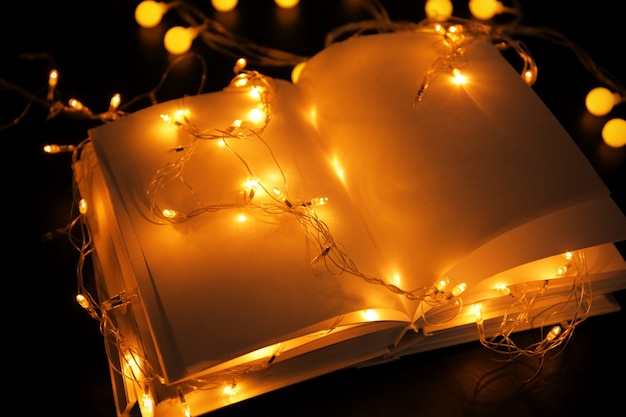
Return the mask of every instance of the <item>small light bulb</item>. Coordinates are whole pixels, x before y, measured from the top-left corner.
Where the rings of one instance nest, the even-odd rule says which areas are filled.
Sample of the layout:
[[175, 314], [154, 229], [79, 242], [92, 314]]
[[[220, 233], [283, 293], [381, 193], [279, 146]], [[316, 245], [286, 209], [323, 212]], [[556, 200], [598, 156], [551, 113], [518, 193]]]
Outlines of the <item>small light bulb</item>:
[[259, 180], [255, 178], [249, 178], [245, 181], [244, 186], [244, 190], [243, 192], [245, 201], [249, 201], [253, 199], [258, 189], [259, 185]]
[[55, 144], [48, 144], [50, 145], [45, 145], [43, 149], [44, 149], [44, 152], [53, 154], [55, 153], [59, 153], [60, 151], [60, 146]]
[[509, 295], [510, 293], [510, 288], [504, 284], [500, 284], [496, 285], [496, 290], [504, 295]]
[[239, 58], [236, 62], [235, 66], [234, 66], [233, 70], [235, 74], [239, 74], [240, 72], [244, 70], [247, 64], [247, 60], [244, 58]]
[[293, 205], [282, 192], [282, 191], [277, 188], [274, 188], [273, 191], [274, 194], [289, 207], [293, 207]]
[[585, 104], [587, 109], [592, 115], [601, 116], [608, 114], [613, 109], [614, 105], [620, 101], [619, 95], [615, 94], [605, 87], [596, 87], [589, 91], [585, 99]]
[[135, 20], [141, 27], [150, 28], [157, 26], [161, 21], [163, 16], [170, 7], [164, 3], [151, 0], [144, 0], [138, 4], [135, 10]]
[[47, 99], [48, 101], [52, 101], [54, 97], [54, 91], [56, 86], [58, 82], [58, 72], [55, 68], [54, 70], [50, 71], [48, 82], [48, 92]]
[[177, 213], [175, 210], [169, 209], [165, 209], [163, 210], [162, 211], [162, 215], [166, 218], [171, 219], [176, 217]]
[[81, 199], [78, 203], [79, 212], [84, 215], [87, 211], [87, 203], [85, 199]]
[[482, 309], [482, 305], [480, 304], [476, 304], [471, 307], [470, 311], [474, 314], [476, 321], [478, 324], [482, 324], [483, 322]]
[[89, 309], [92, 307], [91, 306], [87, 298], [82, 294], [78, 294], [76, 297], [76, 301], [77, 301], [79, 305], [85, 309]]
[[52, 154], [54, 154], [62, 152], [72, 152], [76, 149], [75, 146], [71, 145], [66, 145], [48, 144], [43, 147], [44, 152]]
[[434, 19], [442, 21], [448, 19], [452, 15], [453, 11], [453, 3], [449, 0], [427, 0], [425, 4], [425, 12], [428, 18]]
[[282, 352], [284, 350], [285, 346], [283, 343], [278, 343], [275, 348], [275, 349], [273, 353], [270, 357], [268, 361], [268, 364], [272, 364], [275, 360]]
[[250, 97], [256, 100], [260, 100], [262, 98], [263, 88], [261, 87], [256, 86], [252, 88], [251, 88], [249, 93]]
[[488, 20], [492, 18], [497, 14], [502, 13], [503, 9], [502, 3], [496, 0], [470, 0], [468, 4], [471, 14], [476, 18], [482, 20]]
[[453, 288], [452, 293], [452, 294], [454, 297], [458, 296], [463, 293], [466, 289], [467, 288], [467, 284], [465, 283], [461, 283], [459, 284]]
[[181, 124], [185, 123], [189, 123], [189, 117], [190, 111], [186, 108], [182, 109], [180, 109], [176, 111], [175, 116], [174, 118], [176, 123]]
[[362, 313], [363, 318], [367, 321], [374, 321], [378, 320], [379, 316], [377, 312], [376, 311], [371, 309], [366, 309], [368, 310], [363, 310]]
[[454, 82], [459, 85], [465, 84], [467, 81], [467, 77], [463, 74], [461, 70], [455, 68], [452, 70], [453, 80]]
[[70, 99], [68, 103], [71, 108], [75, 110], [80, 111], [84, 109], [84, 105], [79, 101], [76, 99], [72, 99], [74, 98]]
[[237, 384], [234, 382], [230, 383], [232, 384], [227, 385], [224, 389], [224, 393], [227, 395], [231, 396], [236, 394], [237, 392]]
[[613, 118], [606, 122], [606, 123], [602, 129], [602, 136], [604, 143], [613, 148], [618, 148], [623, 147], [626, 143], [626, 120], [619, 118]]
[[49, 85], [53, 87], [57, 85], [58, 79], [58, 71], [56, 70], [51, 70], [49, 76]]
[[266, 116], [265, 112], [264, 112], [260, 109], [256, 108], [251, 110], [248, 114], [248, 119], [255, 124], [259, 124], [265, 120]]
[[139, 403], [139, 407], [141, 412], [141, 417], [154, 417], [154, 411], [155, 405], [154, 400], [150, 393], [146, 391], [147, 392], [143, 392], [142, 397]]
[[446, 276], [438, 281], [436, 285], [436, 289], [441, 292], [443, 292], [449, 283], [449, 280]]
[[165, 33], [164, 40], [164, 45], [167, 51], [173, 54], [178, 55], [188, 52], [195, 37], [194, 33], [191, 29], [180, 26], [174, 26]]
[[317, 197], [312, 199], [305, 205], [320, 206], [328, 204], [328, 197]]
[[219, 12], [227, 12], [233, 10], [234, 10], [238, 3], [238, 0], [211, 0], [211, 3], [215, 10]]
[[284, 9], [292, 8], [298, 5], [299, 1], [300, 0], [275, 0], [275, 4], [281, 8], [286, 8]]
[[538, 68], [533, 58], [527, 54], [523, 54], [523, 58], [525, 62], [524, 70], [521, 75], [523, 79], [527, 85], [532, 86], [537, 81], [538, 73]]
[[546, 342], [550, 342], [554, 340], [561, 332], [561, 327], [559, 326], [554, 326], [547, 335], [544, 340]]
[[116, 111], [119, 106], [121, 101], [121, 97], [120, 94], [115, 94], [111, 99], [110, 101], [109, 112], [113, 112]]

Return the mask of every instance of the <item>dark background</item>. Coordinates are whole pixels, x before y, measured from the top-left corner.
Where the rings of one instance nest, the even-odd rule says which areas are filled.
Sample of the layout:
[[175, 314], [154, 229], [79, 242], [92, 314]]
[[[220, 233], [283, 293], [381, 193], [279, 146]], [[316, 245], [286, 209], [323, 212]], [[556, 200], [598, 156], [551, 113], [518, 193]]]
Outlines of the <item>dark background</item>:
[[[5, 382], [5, 401], [30, 416], [50, 415], [115, 417], [115, 412], [106, 355], [98, 325], [75, 302], [77, 253], [63, 235], [41, 241], [41, 237], [69, 224], [72, 205], [71, 154], [46, 155], [41, 151], [44, 143], [78, 144], [97, 123], [61, 115], [46, 121], [48, 108], [34, 104], [20, 123], [0, 131], [0, 142], [3, 146], [4, 210], [7, 240], [3, 247]], [[624, 414], [626, 362], [622, 341], [626, 315], [622, 311], [585, 320], [561, 355], [545, 363], [540, 375], [525, 385], [520, 382], [534, 370], [537, 363], [524, 361], [508, 366], [476, 342], [419, 354], [376, 367], [340, 371], [210, 413], [216, 416], [545, 416], [590, 413], [595, 416]], [[150, 31], [140, 29], [133, 20], [135, 1], [112, 0], [97, 2], [61, 0], [41, 3], [24, 1], [4, 4], [0, 13], [0, 78], [44, 98], [48, 72], [53, 66], [60, 71], [58, 97], [79, 99], [95, 112], [106, 111], [111, 95], [120, 93], [124, 102], [155, 87], [171, 59], [160, 44], [164, 31], [178, 20], [170, 13], [162, 26]], [[599, 83], [580, 64], [573, 52], [544, 39], [524, 39], [539, 66], [539, 79], [534, 88], [572, 136], [614, 194], [615, 200], [625, 209], [626, 148], [611, 149], [601, 143], [600, 128], [609, 117], [626, 117], [624, 103], [606, 117], [589, 116], [584, 109], [584, 94]], [[257, 43], [302, 55], [312, 55], [322, 49], [326, 32], [340, 24], [368, 17], [354, 6], [356, 1], [301, 0], [297, 9], [277, 11], [271, 0], [241, 0], [236, 13], [214, 14], [208, 1], [194, 3], [236, 32]], [[626, 82], [622, 14], [613, 1], [576, 2], [558, 0], [522, 2], [524, 25], [554, 28], [584, 48], [605, 69]], [[208, 66], [205, 92], [220, 90], [230, 81], [235, 58], [214, 53], [197, 39], [192, 50], [204, 55]], [[159, 101], [195, 93], [199, 82], [197, 67], [191, 64], [173, 70], [172, 81], [160, 92]], [[422, 0], [388, 0], [383, 2], [392, 19], [418, 21], [424, 17]], [[0, 126], [16, 119], [28, 102], [22, 95], [0, 88]], [[268, 75], [287, 79], [290, 69], [250, 67]], [[456, 2], [455, 15], [467, 18], [466, 2]], [[534, 341], [535, 332], [528, 331], [519, 336]], [[626, 306], [623, 290], [617, 295], [622, 306]], [[23, 60], [22, 53], [36, 54]]]

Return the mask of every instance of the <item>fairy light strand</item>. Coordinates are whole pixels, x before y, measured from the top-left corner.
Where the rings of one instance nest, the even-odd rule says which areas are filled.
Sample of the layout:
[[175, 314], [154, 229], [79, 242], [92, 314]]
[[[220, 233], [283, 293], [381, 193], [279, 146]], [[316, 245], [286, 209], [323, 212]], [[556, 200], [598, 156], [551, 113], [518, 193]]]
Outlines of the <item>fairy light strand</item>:
[[[321, 262], [334, 277], [348, 273], [400, 295], [428, 306], [459, 309], [453, 316], [457, 318], [464, 308], [459, 287], [438, 289], [436, 285], [408, 291], [360, 271], [343, 246], [335, 241], [327, 225], [317, 215], [308, 202], [294, 198], [289, 194], [286, 178], [272, 151], [261, 135], [270, 120], [272, 94], [271, 79], [255, 71], [245, 70], [245, 65], [237, 64], [233, 85], [242, 80], [261, 90], [261, 103], [265, 113], [264, 125], [256, 128], [233, 126], [223, 130], [198, 131], [188, 119], [179, 124], [192, 138], [192, 143], [174, 151], [181, 157], [156, 172], [147, 192], [152, 212], [166, 222], [186, 221], [200, 214], [224, 209], [243, 208], [261, 210], [270, 214], [292, 214], [306, 234], [320, 251], [311, 261], [312, 265]], [[178, 217], [167, 217], [157, 202], [160, 190], [170, 181], [177, 180], [188, 186], [183, 176], [184, 167], [197, 150], [197, 144], [203, 140], [221, 140], [251, 177], [256, 177], [243, 157], [229, 145], [229, 140], [257, 140], [263, 144], [283, 178], [281, 186], [285, 199], [279, 198], [260, 181], [257, 185], [274, 199], [271, 204], [256, 204], [250, 195], [241, 202], [205, 206], [197, 198], [198, 208]], [[515, 38], [522, 36], [541, 38], [572, 50], [585, 68], [600, 82], [618, 94], [623, 103], [626, 92], [622, 84], [594, 62], [586, 52], [556, 31], [544, 28], [531, 28], [517, 23], [488, 25], [473, 21], [451, 17], [445, 22], [393, 22], [378, 2], [370, 2], [365, 5], [375, 19], [347, 24], [327, 33], [325, 47], [347, 36], [359, 36], [372, 32], [429, 31], [439, 33], [450, 48], [449, 53], [439, 57], [424, 76], [415, 101], [421, 101], [431, 82], [441, 73], [447, 73], [467, 63], [464, 52], [469, 42], [480, 36], [491, 39], [499, 50], [513, 49], [523, 61], [522, 77], [531, 86], [537, 78], [537, 67], [525, 45]], [[520, 356], [537, 357], [542, 361], [551, 352], [566, 345], [576, 326], [588, 316], [590, 307], [590, 287], [584, 264], [584, 253], [578, 252], [576, 261], [577, 275], [565, 302], [545, 309], [549, 317], [572, 303], [576, 306], [574, 316], [545, 332], [542, 327], [540, 341], [525, 348], [518, 346], [510, 337], [522, 324], [528, 322], [530, 310], [549, 287], [549, 280], [538, 288], [523, 284], [511, 287], [512, 302], [494, 336], [486, 337], [482, 317], [476, 320], [480, 342], [486, 347], [511, 359]], [[129, 355], [123, 360], [132, 370], [127, 372], [119, 366], [115, 367], [116, 372], [137, 382], [160, 383], [163, 379], [147, 360], [147, 355], [122, 335], [115, 321], [114, 306], [130, 304], [133, 300], [122, 293], [100, 303], [91, 295], [85, 284], [84, 269], [88, 258], [94, 250], [84, 212], [78, 212], [58, 234], [66, 234], [79, 254], [76, 270], [78, 302], [101, 326], [101, 331], [107, 340], [107, 355], [113, 355], [112, 347]], [[58, 72], [50, 72], [47, 87], [34, 94], [0, 78], [0, 87], [29, 99], [22, 112], [10, 122], [0, 126], [0, 130], [14, 126], [22, 120], [34, 104], [49, 108], [49, 118], [65, 114], [108, 123], [126, 115], [125, 110], [147, 99], [151, 105], [158, 103], [157, 94], [175, 64], [191, 57], [198, 60], [203, 69], [197, 93], [203, 92], [206, 79], [206, 64], [198, 54], [185, 54], [172, 62], [155, 88], [123, 103], [120, 96], [114, 96], [105, 112], [95, 113], [78, 101], [65, 103], [57, 100]], [[228, 56], [245, 56], [247, 60], [261, 66], [294, 66], [310, 58], [258, 45], [229, 31], [185, 1], [168, 3], [188, 25], [203, 27], [199, 37], [211, 48]], [[185, 389], [214, 389], [227, 383], [235, 387], [238, 379], [247, 374], [265, 369], [276, 359], [275, 355], [186, 383]], [[88, 140], [76, 146], [50, 145], [48, 153], [72, 152], [72, 165], [77, 163]], [[183, 389], [178, 387], [177, 394], [183, 406], [187, 406]], [[76, 202], [81, 200], [75, 178], [73, 193]], [[427, 314], [422, 314], [426, 325], [440, 324], [429, 321]], [[461, 34], [450, 30], [454, 27], [462, 28]], [[327, 329], [332, 332], [338, 323]], [[134, 363], [140, 363], [137, 368], [130, 367]]]
[[[543, 308], [538, 312], [533, 313], [533, 309], [548, 290], [551, 285], [551, 280], [545, 280], [537, 285], [526, 283], [519, 284], [509, 288], [505, 295], [513, 300], [503, 315], [496, 331], [492, 336], [487, 337], [485, 333], [484, 321], [481, 312], [483, 305], [476, 310], [476, 322], [480, 343], [491, 351], [506, 356], [509, 361], [521, 356], [539, 359], [539, 366], [534, 376], [539, 373], [545, 359], [549, 354], [558, 355], [567, 344], [574, 332], [575, 328], [589, 316], [591, 307], [591, 285], [587, 271], [584, 251], [577, 251], [565, 253], [572, 256], [567, 266], [568, 270], [574, 268], [574, 276], [571, 287], [566, 296], [557, 303]], [[525, 347], [520, 346], [515, 342], [513, 335], [522, 325], [539, 326], [540, 330], [540, 340]], [[562, 312], [572, 310], [568, 320], [561, 320], [559, 324], [551, 326], [546, 334], [544, 328], [547, 323], [555, 322], [553, 318]], [[563, 276], [565, 270], [557, 271], [557, 277]]]
[[[269, 78], [252, 71], [244, 71], [245, 64], [238, 64], [233, 69], [239, 73], [231, 82], [231, 87], [251, 85], [255, 88], [261, 88], [261, 100], [266, 116], [264, 124], [256, 129], [233, 126], [223, 129], [198, 130], [188, 116], [166, 118], [171, 120], [192, 137], [192, 142], [181, 149], [182, 155], [175, 161], [157, 170], [148, 187], [147, 194], [152, 213], [163, 222], [168, 223], [184, 222], [200, 214], [214, 212], [226, 209], [242, 208], [255, 209], [271, 214], [289, 213], [295, 216], [306, 234], [319, 250], [319, 254], [311, 260], [312, 265], [322, 261], [327, 271], [337, 278], [344, 273], [349, 273], [371, 284], [379, 285], [396, 294], [402, 295], [413, 301], [421, 300], [429, 287], [411, 291], [405, 290], [382, 279], [362, 272], [341, 245], [335, 241], [328, 227], [309, 206], [310, 204], [289, 196], [287, 179], [273, 152], [261, 135], [270, 120], [270, 98], [274, 95]], [[185, 179], [183, 173], [185, 166], [195, 153], [200, 140], [220, 140], [244, 167], [246, 174], [250, 177], [256, 177], [244, 158], [229, 145], [229, 139], [238, 140], [256, 140], [262, 143], [270, 156], [272, 162], [282, 177], [282, 187], [287, 195], [280, 192], [280, 196], [273, 192], [259, 180], [258, 185], [273, 199], [273, 203], [260, 204], [246, 201], [216, 204], [204, 204], [197, 198], [197, 194]], [[172, 181], [178, 181], [188, 189], [198, 204], [198, 208], [188, 211], [168, 208], [164, 209], [158, 202], [160, 191]]]

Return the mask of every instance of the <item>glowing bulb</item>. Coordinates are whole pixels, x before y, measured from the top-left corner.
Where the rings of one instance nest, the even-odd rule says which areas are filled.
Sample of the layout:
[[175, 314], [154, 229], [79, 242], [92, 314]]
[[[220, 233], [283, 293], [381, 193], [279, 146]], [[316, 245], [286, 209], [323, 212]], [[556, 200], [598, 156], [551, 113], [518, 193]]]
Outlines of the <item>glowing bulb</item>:
[[496, 0], [470, 0], [468, 4], [471, 14], [476, 18], [482, 20], [487, 20], [493, 18], [497, 14], [502, 13], [503, 9], [502, 3]]
[[163, 16], [169, 8], [166, 4], [152, 0], [146, 0], [139, 3], [135, 10], [135, 21], [141, 26], [147, 28], [155, 27], [160, 23]]
[[171, 219], [175, 217], [176, 217], [177, 213], [175, 210], [169, 209], [166, 209], [162, 210], [162, 215], [166, 218]]
[[297, 83], [298, 80], [300, 76], [300, 75], [306, 64], [306, 62], [301, 62], [297, 64], [296, 64], [292, 70], [291, 74], [291, 78], [293, 84]]
[[211, 0], [212, 5], [217, 11], [222, 12], [227, 12], [232, 10], [237, 6], [238, 2], [238, 0]]
[[479, 324], [483, 323], [482, 310], [482, 305], [480, 304], [476, 304], [471, 307], [470, 312], [474, 314], [477, 323]]
[[588, 111], [592, 114], [598, 116], [607, 115], [620, 100], [619, 95], [613, 93], [608, 89], [604, 87], [596, 87], [589, 91], [585, 100], [585, 104]]
[[254, 178], [249, 178], [245, 181], [244, 186], [244, 194], [245, 198], [247, 201], [251, 200], [254, 196], [259, 186], [259, 180]]
[[252, 109], [248, 114], [248, 118], [254, 123], [258, 123], [262, 122], [265, 118], [265, 114], [262, 110], [258, 109]]
[[235, 80], [234, 81], [234, 86], [239, 87], [243, 87], [248, 85], [248, 80], [243, 73], [242, 75]]
[[139, 403], [140, 407], [141, 415], [143, 417], [154, 417], [154, 401], [152, 397], [149, 392], [145, 392], [142, 394], [142, 398]]
[[189, 111], [186, 109], [181, 109], [176, 111], [176, 112], [173, 116], [162, 114], [160, 116], [163, 121], [173, 124], [180, 127], [185, 123], [189, 123], [188, 114], [189, 116]]
[[224, 393], [227, 395], [231, 396], [236, 394], [237, 390], [237, 384], [234, 382], [224, 388]]
[[123, 374], [127, 377], [134, 381], [139, 381], [145, 379], [144, 373], [141, 368], [141, 358], [132, 352], [128, 347], [124, 346], [120, 346], [123, 352], [124, 358], [124, 365]]
[[523, 74], [523, 79], [526, 80], [531, 80], [534, 76], [533, 72], [529, 70], [525, 70]]
[[261, 98], [263, 89], [260, 87], [254, 87], [250, 90], [249, 95], [254, 99], [259, 99]]
[[57, 85], [58, 79], [58, 71], [56, 70], [51, 70], [50, 74], [49, 75], [49, 85], [53, 87]]
[[607, 121], [602, 130], [602, 136], [604, 143], [613, 148], [618, 148], [623, 147], [626, 143], [626, 120], [619, 118], [614, 118], [608, 121]]
[[173, 54], [178, 55], [186, 53], [191, 47], [193, 41], [197, 34], [192, 28], [187, 28], [180, 26], [174, 26], [167, 31], [164, 37], [164, 45], [167, 51]]
[[79, 111], [84, 109], [84, 105], [81, 102], [76, 99], [70, 99], [68, 103], [69, 103], [69, 105], [72, 109], [77, 110]]
[[527, 85], [531, 86], [536, 82], [538, 74], [538, 70], [536, 65], [532, 59], [533, 58], [527, 57], [526, 56], [527, 61], [527, 65], [528, 64], [530, 68], [524, 70], [522, 74], [522, 78], [526, 83]]
[[87, 211], [87, 203], [85, 199], [81, 199], [78, 203], [79, 212], [84, 215]]
[[289, 207], [293, 207], [293, 205], [287, 198], [278, 188], [274, 188], [273, 191], [273, 193]]
[[286, 8], [284, 9], [296, 7], [295, 6], [299, 4], [299, 0], [275, 0], [275, 4], [281, 8]]
[[180, 124], [189, 122], [188, 115], [189, 117], [190, 111], [187, 109], [180, 109], [176, 111], [175, 116], [175, 121]]
[[446, 277], [444, 277], [437, 282], [436, 287], [437, 290], [443, 292], [449, 283], [449, 279]]
[[252, 189], [256, 190], [258, 188], [259, 184], [259, 180], [256, 178], [248, 178], [245, 183], [246, 190], [247, 189]]
[[48, 101], [52, 101], [54, 96], [54, 90], [58, 82], [58, 71], [56, 70], [52, 70], [49, 75], [48, 84], [48, 92], [47, 99]]
[[559, 326], [554, 326], [547, 335], [544, 340], [546, 342], [550, 342], [554, 340], [561, 332], [561, 327]]
[[449, 0], [427, 0], [425, 4], [425, 12], [428, 18], [439, 20], [445, 20], [449, 18], [452, 14], [453, 10], [453, 3]]
[[244, 58], [239, 58], [236, 62], [235, 67], [234, 65], [233, 71], [237, 74], [243, 70], [246, 66], [247, 64], [247, 60]]
[[51, 144], [49, 145], [45, 145], [43, 149], [45, 153], [56, 153], [60, 152], [60, 147], [59, 145]]
[[121, 101], [121, 97], [120, 94], [115, 94], [111, 99], [110, 101], [109, 112], [114, 112], [119, 106]]
[[510, 288], [504, 284], [499, 284], [497, 285], [496, 286], [496, 290], [501, 293], [505, 295], [509, 295], [510, 293]]
[[89, 309], [92, 307], [86, 297], [82, 294], [78, 294], [76, 297], [76, 299], [80, 306], [84, 308], [85, 309]]
[[376, 311], [369, 309], [362, 311], [362, 314], [365, 320], [370, 321], [374, 321], [378, 319], [379, 317], [378, 313]]
[[71, 152], [75, 150], [75, 146], [71, 145], [66, 145], [48, 144], [43, 147], [44, 152], [52, 154], [54, 154], [62, 152]]
[[467, 78], [459, 69], [455, 68], [452, 71], [453, 78], [453, 82], [454, 82], [459, 85], [465, 84], [467, 82]]
[[456, 297], [463, 293], [466, 289], [467, 288], [467, 284], [465, 283], [461, 283], [454, 287], [454, 288], [452, 291], [452, 295]]
[[320, 206], [328, 204], [328, 197], [318, 197], [311, 199], [307, 205]]
[[274, 362], [277, 357], [281, 354], [285, 347], [285, 345], [281, 343], [278, 343], [275, 348], [274, 352], [273, 353], [268, 360], [268, 363], [271, 364]]
[[573, 258], [573, 252], [569, 251], [563, 254], [564, 258], [568, 260], [572, 260]]

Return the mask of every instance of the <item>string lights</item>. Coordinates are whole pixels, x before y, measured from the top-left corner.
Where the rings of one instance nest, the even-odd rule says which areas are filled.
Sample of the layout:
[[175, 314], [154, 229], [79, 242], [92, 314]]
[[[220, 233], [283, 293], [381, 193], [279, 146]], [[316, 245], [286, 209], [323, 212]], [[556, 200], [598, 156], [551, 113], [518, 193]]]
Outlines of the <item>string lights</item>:
[[[434, 285], [416, 289], [405, 289], [386, 280], [361, 271], [318, 213], [321, 206], [332, 205], [333, 201], [325, 196], [296, 197], [290, 190], [288, 179], [273, 149], [264, 135], [273, 119], [277, 96], [273, 79], [246, 67], [250, 64], [293, 68], [292, 79], [294, 83], [309, 58], [257, 45], [228, 31], [186, 1], [161, 2], [146, 0], [138, 4], [134, 14], [138, 25], [148, 29], [160, 25], [165, 13], [176, 12], [186, 26], [174, 26], [165, 32], [164, 47], [170, 54], [181, 55], [171, 66], [190, 56], [195, 56], [204, 68], [198, 92], [202, 92], [206, 75], [204, 60], [194, 55], [186, 55], [197, 38], [219, 51], [237, 58], [233, 69], [235, 75], [225, 90], [246, 95], [249, 107], [241, 110], [241, 116], [226, 126], [199, 129], [197, 117], [186, 108], [184, 98], [177, 113], [161, 115], [163, 123], [170, 123], [190, 138], [186, 144], [167, 149], [171, 161], [155, 171], [146, 191], [151, 213], [157, 221], [165, 225], [178, 224], [223, 210], [241, 209], [276, 216], [289, 215], [300, 224], [304, 234], [318, 249], [310, 261], [312, 265], [321, 264], [335, 277], [350, 274], [425, 306], [423, 320], [428, 326], [454, 320], [465, 312], [474, 315], [479, 339], [482, 345], [511, 359], [521, 356], [544, 358], [559, 347], [565, 346], [576, 326], [589, 315], [591, 299], [584, 252], [567, 252], [564, 265], [552, 278], [515, 285], [500, 284], [490, 289], [500, 294], [498, 298], [467, 303], [464, 296], [469, 286], [464, 282], [452, 282], [446, 277], [433, 277]], [[593, 116], [604, 116], [626, 101], [625, 89], [606, 74], [584, 53], [558, 33], [511, 24], [489, 24], [484, 22], [500, 14], [521, 15], [517, 9], [505, 7], [500, 1], [471, 0], [468, 5], [474, 19], [454, 18], [451, 1], [427, 0], [425, 4], [426, 19], [421, 22], [392, 22], [376, 1], [368, 5], [375, 19], [344, 25], [327, 34], [326, 46], [348, 36], [359, 36], [371, 30], [383, 32], [420, 32], [437, 34], [446, 48], [425, 74], [416, 75], [415, 108], [425, 103], [433, 83], [444, 74], [461, 85], [468, 80], [462, 69], [467, 65], [466, 49], [478, 38], [488, 38], [502, 51], [512, 49], [522, 61], [521, 77], [531, 87], [538, 78], [538, 68], [531, 55], [516, 36], [534, 36], [571, 47], [590, 72], [608, 87], [593, 88], [585, 100], [586, 107]], [[83, 269], [94, 248], [85, 217], [90, 207], [76, 186], [82, 178], [75, 178], [74, 193], [79, 213], [65, 230], [79, 254], [77, 301], [101, 326], [111, 358], [119, 351], [120, 360], [115, 372], [141, 386], [138, 402], [144, 417], [154, 416], [156, 393], [154, 387], [167, 391], [163, 384], [164, 378], [158, 364], [151, 364], [138, 342], [127, 338], [121, 328], [128, 326], [127, 312], [139, 296], [132, 287], [106, 300], [98, 301], [89, 292], [84, 282]], [[193, 415], [188, 393], [198, 390], [221, 390], [226, 397], [234, 396], [246, 387], [240, 380], [247, 374], [264, 370], [281, 360], [280, 355], [311, 340], [331, 334], [351, 322], [348, 317], [340, 317], [323, 332], [262, 347], [250, 353], [243, 361], [197, 377], [176, 387], [174, 396], [183, 416]], [[228, 203], [206, 203], [185, 177], [186, 168], [207, 143], [222, 148], [224, 156], [235, 160], [242, 172], [240, 187]], [[49, 118], [63, 114], [109, 123], [127, 116], [125, 109], [139, 99], [149, 98], [150, 104], [157, 104], [156, 94], [162, 83], [149, 92], [124, 104], [119, 93], [112, 97], [105, 112], [95, 113], [74, 97], [65, 104], [57, 100], [56, 87], [61, 79], [57, 69], [49, 72], [47, 93], [44, 100], [4, 80], [0, 80], [0, 86], [12, 90], [49, 109]], [[262, 177], [232, 143], [256, 144], [265, 151], [265, 159], [277, 175], [270, 180]], [[606, 123], [601, 135], [608, 146], [616, 148], [626, 145], [626, 120], [614, 118]], [[541, 298], [552, 290], [552, 283], [567, 278], [571, 284], [562, 304], [537, 307]], [[527, 347], [518, 346], [511, 336], [528, 323], [541, 329], [541, 340]], [[168, 187], [182, 185], [188, 192], [194, 207], [179, 207], [163, 197]], [[508, 307], [495, 332], [487, 331], [485, 324], [491, 302], [506, 303]], [[89, 141], [76, 145], [45, 145], [45, 153], [71, 152], [73, 165], [78, 164]], [[542, 324], [573, 304], [574, 315], [545, 331]], [[212, 0], [210, 5], [220, 12], [228, 12], [237, 7], [237, 0]], [[297, 7], [298, 1], [277, 0], [275, 5], [285, 8]], [[2, 127], [7, 128], [20, 122], [21, 116]], [[440, 315], [450, 309], [454, 310], [452, 315]]]
[[[550, 290], [552, 280], [546, 280], [535, 283], [526, 283], [512, 287], [500, 285], [496, 288], [506, 297], [512, 299], [495, 332], [490, 336], [486, 336], [483, 313], [483, 309], [487, 308], [490, 301], [474, 304], [470, 309], [475, 315], [480, 341], [482, 345], [493, 351], [506, 356], [509, 360], [519, 356], [538, 358], [541, 364], [548, 354], [556, 354], [562, 350], [572, 336], [577, 325], [588, 317], [591, 307], [591, 289], [585, 262], [585, 255], [583, 251], [577, 252], [567, 252], [563, 254], [563, 264], [555, 271], [554, 276], [557, 280], [567, 276], [571, 276], [571, 286], [566, 297], [557, 305], [548, 307], [538, 313], [532, 312], [540, 302], [541, 298]], [[519, 346], [513, 339], [513, 333], [517, 331], [518, 327], [533, 321], [541, 330], [542, 335], [539, 341], [531, 344], [526, 347]], [[561, 310], [574, 305], [570, 319], [561, 321], [559, 325], [552, 326], [548, 332], [544, 333], [545, 321], [549, 321], [552, 316], [559, 314]], [[539, 365], [537, 372], [542, 369]]]

